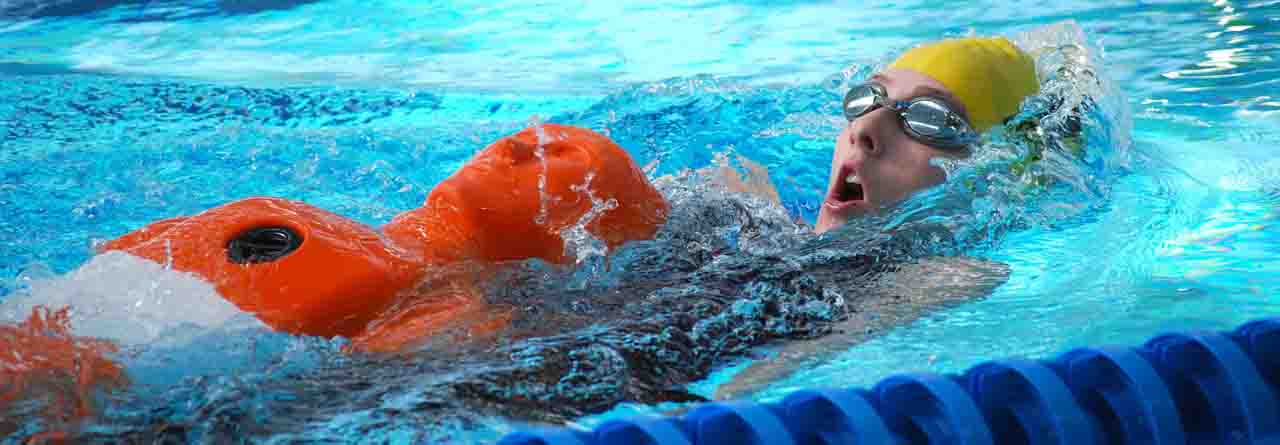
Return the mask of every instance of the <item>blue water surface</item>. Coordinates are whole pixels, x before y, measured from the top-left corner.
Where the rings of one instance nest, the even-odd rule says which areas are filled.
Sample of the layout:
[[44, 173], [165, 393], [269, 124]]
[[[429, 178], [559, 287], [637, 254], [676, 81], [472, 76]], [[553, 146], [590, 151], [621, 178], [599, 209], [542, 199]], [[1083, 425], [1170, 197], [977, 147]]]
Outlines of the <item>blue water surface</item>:
[[[540, 120], [585, 125], [610, 134], [656, 177], [710, 165], [717, 154], [741, 154], [766, 166], [790, 214], [811, 222], [826, 183], [842, 88], [916, 42], [971, 33], [1012, 35], [1068, 20], [1078, 23], [1125, 110], [1108, 122], [1123, 129], [1123, 162], [1090, 179], [1105, 185], [1086, 214], [1013, 232], [969, 252], [1010, 266], [1010, 280], [985, 298], [927, 316], [855, 346], [832, 353], [745, 396], [768, 401], [801, 387], [868, 385], [891, 373], [908, 370], [959, 371], [991, 357], [1044, 355], [1081, 345], [1138, 342], [1160, 331], [1227, 327], [1280, 311], [1279, 161], [1274, 157], [1280, 131], [1280, 1], [1066, 1], [1035, 7], [1000, 2], [670, 1], [651, 2], [403, 1], [394, 0], [44, 1], [0, 1], [0, 259], [0, 301], [71, 272], [93, 256], [93, 245], [162, 218], [196, 212], [243, 197], [266, 195], [298, 199], [375, 226], [421, 203], [427, 192], [486, 144]], [[288, 372], [346, 360], [331, 342], [265, 334], [260, 338], [196, 338], [185, 348], [152, 347], [134, 357], [140, 382], [160, 389], [121, 403], [119, 410], [171, 416], [193, 425], [189, 437], [202, 437], [201, 422], [220, 415], [200, 407], [256, 404], [277, 394], [254, 385], [281, 381]], [[424, 396], [406, 388], [398, 398], [333, 403], [345, 408], [316, 412], [277, 441], [482, 442], [524, 425], [497, 419], [470, 425], [388, 417], [385, 410], [415, 404]], [[690, 389], [708, 396], [750, 362], [736, 362]], [[627, 405], [580, 422], [673, 408]], [[181, 367], [216, 356], [227, 366]], [[273, 437], [269, 421], [255, 437]]]

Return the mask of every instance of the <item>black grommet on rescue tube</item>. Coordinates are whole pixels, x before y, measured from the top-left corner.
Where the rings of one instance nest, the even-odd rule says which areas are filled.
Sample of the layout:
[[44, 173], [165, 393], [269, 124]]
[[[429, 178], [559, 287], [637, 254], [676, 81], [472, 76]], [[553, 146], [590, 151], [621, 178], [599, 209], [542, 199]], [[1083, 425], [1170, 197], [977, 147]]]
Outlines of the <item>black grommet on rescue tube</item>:
[[275, 261], [286, 256], [296, 250], [303, 243], [303, 237], [293, 230], [285, 227], [262, 227], [249, 230], [238, 235], [227, 243], [227, 256], [229, 261], [239, 264], [262, 263]]

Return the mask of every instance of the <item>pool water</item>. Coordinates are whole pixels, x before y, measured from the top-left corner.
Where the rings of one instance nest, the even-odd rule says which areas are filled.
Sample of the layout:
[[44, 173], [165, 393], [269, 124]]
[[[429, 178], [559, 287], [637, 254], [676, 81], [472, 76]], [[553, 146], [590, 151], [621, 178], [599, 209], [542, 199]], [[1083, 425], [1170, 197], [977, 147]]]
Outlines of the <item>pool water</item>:
[[[1165, 330], [1221, 329], [1280, 312], [1280, 212], [1280, 159], [1280, 1], [1063, 1], [1034, 10], [986, 1], [960, 4], [930, 0], [857, 4], [850, 2], [442, 2], [321, 0], [155, 1], [0, 2], [0, 252], [0, 303], [36, 297], [83, 304], [82, 324], [97, 314], [108, 331], [142, 338], [121, 355], [139, 388], [107, 405], [111, 421], [86, 427], [99, 438], [128, 437], [137, 425], [182, 424], [189, 439], [220, 437], [231, 422], [243, 428], [231, 432], [266, 441], [487, 442], [525, 424], [500, 418], [440, 420], [414, 410], [430, 400], [397, 365], [356, 362], [337, 351], [340, 341], [199, 327], [213, 319], [248, 320], [208, 296], [209, 314], [186, 314], [160, 289], [185, 289], [182, 284], [158, 283], [143, 265], [92, 271], [93, 245], [162, 218], [196, 212], [247, 196], [268, 195], [301, 200], [375, 226], [420, 203], [428, 190], [490, 142], [537, 121], [571, 123], [606, 131], [656, 177], [710, 165], [719, 154], [740, 154], [767, 166], [788, 212], [812, 223], [826, 181], [841, 88], [915, 42], [969, 33], [1014, 35], [1069, 20], [1080, 26], [1121, 111], [1106, 118], [1115, 131], [1108, 168], [1086, 174], [1096, 193], [1063, 201], [1087, 209], [1060, 220], [1044, 219], [963, 252], [1009, 265], [1009, 281], [984, 298], [927, 316], [818, 359], [745, 395], [768, 401], [805, 386], [866, 386], [891, 373], [910, 370], [955, 372], [992, 357], [1048, 355], [1074, 346], [1136, 343]], [[708, 397], [749, 364], [747, 359], [727, 363], [688, 389]], [[587, 426], [615, 416], [663, 412], [679, 406], [625, 404], [574, 421]], [[325, 377], [344, 365], [369, 367], [358, 376], [380, 391], [353, 390]], [[300, 394], [321, 398], [329, 409], [281, 410]], [[426, 381], [451, 371], [431, 368], [418, 377]], [[159, 319], [185, 317], [190, 324], [174, 326]], [[780, 345], [758, 349], [766, 357]]]

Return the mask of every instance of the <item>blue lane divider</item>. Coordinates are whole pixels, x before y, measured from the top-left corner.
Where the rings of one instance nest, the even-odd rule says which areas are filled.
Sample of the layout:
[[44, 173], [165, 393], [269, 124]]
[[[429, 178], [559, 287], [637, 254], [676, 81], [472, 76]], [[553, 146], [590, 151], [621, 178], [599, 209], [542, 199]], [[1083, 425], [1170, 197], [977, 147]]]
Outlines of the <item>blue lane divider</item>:
[[690, 440], [686, 438], [677, 421], [669, 418], [639, 417], [631, 420], [617, 420], [606, 422], [597, 429], [598, 439], [595, 443], [616, 443], [654, 445], [666, 444], [671, 445], [691, 445]]
[[1060, 356], [1049, 364], [1067, 384], [1086, 413], [1090, 413], [1101, 443], [1114, 444], [1180, 444], [1186, 441], [1178, 412], [1168, 388], [1163, 384], [1154, 368], [1133, 349], [1116, 347], [1076, 349]]
[[960, 375], [908, 374], [890, 376], [870, 389], [812, 389], [795, 392], [777, 403], [723, 402], [703, 404], [682, 417], [645, 417], [608, 421], [590, 432], [558, 428], [514, 432], [500, 440], [500, 445], [656, 445], [769, 444], [790, 445], [949, 444], [960, 445], [1016, 444], [1144, 445], [1189, 444], [1280, 444], [1280, 317], [1249, 322], [1230, 332], [1195, 332], [1163, 334], [1136, 348], [1111, 346], [1074, 349], [1047, 360], [1007, 359], [982, 363]]
[[1147, 343], [1143, 352], [1153, 362], [1171, 391], [1183, 417], [1182, 421], [1191, 443], [1259, 443], [1267, 439], [1280, 440], [1275, 434], [1280, 425], [1280, 419], [1277, 415], [1276, 398], [1246, 354], [1226, 337], [1210, 333], [1190, 333], [1186, 334], [1169, 334], [1157, 337]]
[[976, 404], [956, 381], [945, 376], [918, 373], [890, 377], [875, 386], [876, 398], [874, 402], [881, 414], [894, 432], [907, 443], [929, 443], [963, 445], [988, 445], [993, 443], [991, 435]]
[[771, 404], [760, 404], [738, 401], [737, 402], [705, 404], [695, 409], [685, 417], [685, 424], [692, 433], [691, 442], [699, 444], [750, 445], [793, 445], [795, 442], [790, 433], [776, 413], [777, 407]]
[[784, 409], [783, 418], [795, 435], [798, 443], [807, 444], [881, 444], [894, 443], [895, 439], [872, 404], [866, 391], [827, 389], [798, 391], [787, 396], [782, 402]]
[[997, 437], [1016, 437], [1022, 439], [1017, 443], [1038, 444], [1068, 444], [1091, 445], [1097, 443], [1097, 433], [1065, 383], [1049, 367], [1033, 361], [1013, 359], [980, 365], [968, 371], [968, 390], [980, 404], [991, 428]]

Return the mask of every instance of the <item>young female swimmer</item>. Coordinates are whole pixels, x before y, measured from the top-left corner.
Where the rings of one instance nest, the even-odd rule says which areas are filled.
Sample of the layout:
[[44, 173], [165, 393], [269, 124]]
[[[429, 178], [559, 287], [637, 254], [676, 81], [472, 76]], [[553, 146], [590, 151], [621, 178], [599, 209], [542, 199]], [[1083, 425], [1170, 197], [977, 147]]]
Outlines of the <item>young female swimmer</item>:
[[[409, 348], [429, 337], [458, 327], [477, 336], [500, 330], [510, 317], [503, 309], [488, 306], [477, 288], [486, 263], [536, 258], [555, 263], [570, 263], [559, 232], [591, 216], [586, 228], [613, 249], [628, 241], [650, 238], [664, 222], [670, 207], [623, 149], [601, 135], [585, 129], [549, 124], [498, 140], [433, 190], [422, 207], [405, 212], [378, 230], [304, 203], [274, 198], [254, 198], [228, 204], [196, 215], [157, 222], [105, 244], [101, 251], [121, 251], [200, 276], [214, 286], [224, 298], [276, 330], [295, 334], [350, 337], [353, 350], [385, 353]], [[1031, 59], [1002, 37], [947, 40], [915, 48], [845, 97], [844, 112], [850, 123], [837, 138], [827, 195], [815, 229], [820, 233], [899, 201], [944, 179], [942, 171], [928, 162], [933, 156], [960, 157], [978, 134], [1016, 112], [1022, 99], [1038, 89]], [[589, 215], [594, 201], [616, 204], [598, 215]]]

